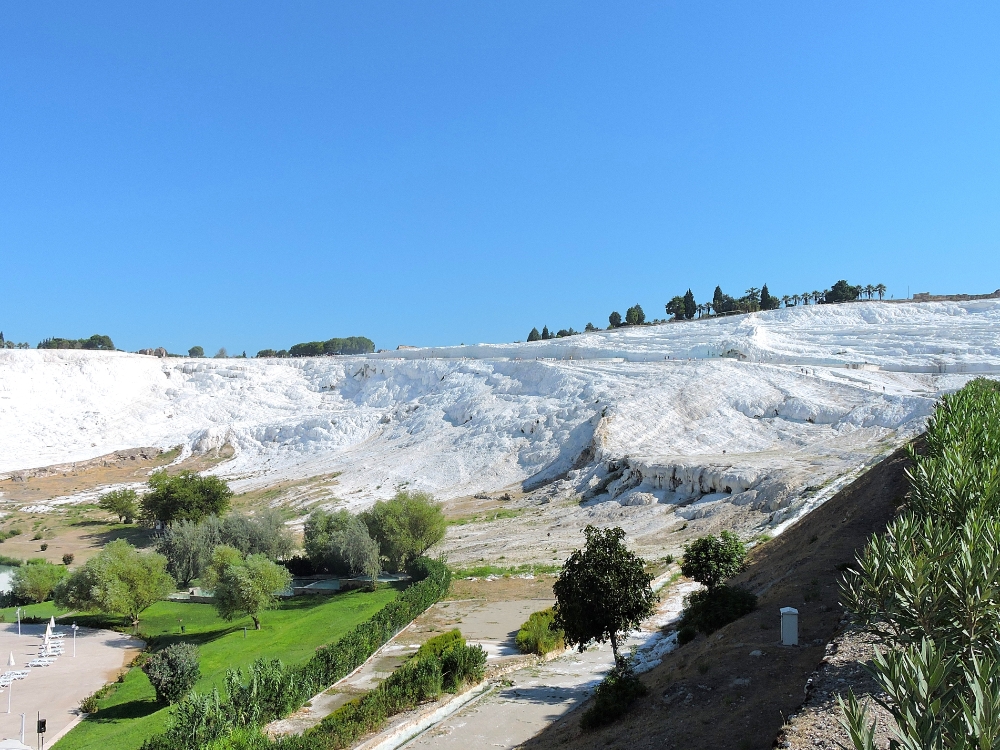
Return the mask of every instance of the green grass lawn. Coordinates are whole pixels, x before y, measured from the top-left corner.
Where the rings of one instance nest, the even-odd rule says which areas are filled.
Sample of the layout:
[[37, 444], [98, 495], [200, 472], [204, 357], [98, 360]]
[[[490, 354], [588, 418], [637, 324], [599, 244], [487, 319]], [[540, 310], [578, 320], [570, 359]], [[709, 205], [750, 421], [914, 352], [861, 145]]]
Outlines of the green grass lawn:
[[[357, 591], [329, 597], [298, 597], [283, 601], [279, 609], [262, 613], [262, 630], [256, 632], [250, 619], [227, 622], [218, 617], [211, 605], [174, 602], [158, 602], [145, 611], [141, 619], [140, 630], [149, 637], [155, 649], [182, 640], [198, 644], [202, 676], [195, 689], [203, 693], [217, 687], [222, 690], [227, 669], [243, 667], [260, 658], [278, 658], [287, 664], [304, 662], [313, 654], [316, 648], [338, 639], [351, 628], [365, 620], [398, 595], [398, 589], [386, 587], [374, 592]], [[60, 750], [135, 750], [148, 737], [163, 730], [169, 711], [155, 702], [155, 693], [145, 674], [140, 669], [132, 669], [112, 694], [100, 702], [100, 712], [81, 723], [56, 744]], [[182, 636], [180, 629], [183, 624], [186, 632]], [[245, 640], [243, 626], [248, 627]]]

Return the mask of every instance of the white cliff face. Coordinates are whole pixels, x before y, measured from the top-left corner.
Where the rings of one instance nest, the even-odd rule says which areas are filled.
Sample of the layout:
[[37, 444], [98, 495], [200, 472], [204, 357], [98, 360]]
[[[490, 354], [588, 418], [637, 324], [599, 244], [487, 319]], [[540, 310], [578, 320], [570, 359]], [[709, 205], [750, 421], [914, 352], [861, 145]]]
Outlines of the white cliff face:
[[237, 456], [215, 469], [241, 489], [340, 471], [337, 496], [356, 506], [393, 494], [401, 484], [446, 498], [563, 478], [572, 492], [629, 505], [672, 504], [693, 514], [715, 502], [743, 503], [763, 511], [781, 509], [806, 486], [818, 487], [918, 432], [940, 393], [960, 386], [973, 373], [1000, 373], [1000, 301], [960, 303], [886, 304], [866, 303], [786, 309], [747, 316], [599, 332], [543, 342], [408, 350], [358, 357], [281, 360], [177, 360], [113, 352], [0, 350], [0, 472], [84, 459], [139, 445], [175, 446], [194, 452], [231, 443]]

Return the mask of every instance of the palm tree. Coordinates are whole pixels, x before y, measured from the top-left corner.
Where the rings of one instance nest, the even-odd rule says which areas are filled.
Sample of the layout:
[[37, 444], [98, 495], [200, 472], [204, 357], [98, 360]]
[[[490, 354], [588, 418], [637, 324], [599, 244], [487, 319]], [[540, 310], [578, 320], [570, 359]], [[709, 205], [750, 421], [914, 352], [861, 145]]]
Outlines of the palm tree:
[[791, 297], [788, 295], [783, 295], [781, 299], [781, 300], [785, 307], [788, 307], [791, 300]]
[[818, 291], [814, 290], [811, 294], [813, 301], [814, 304], [818, 304], [819, 301], [822, 296], [822, 293]]
[[809, 292], [807, 292], [802, 294], [802, 299], [804, 303], [804, 304], [808, 305], [813, 293]]
[[801, 300], [801, 299], [800, 295], [794, 293], [791, 297], [794, 306], [797, 306]]
[[878, 295], [880, 301], [882, 300], [886, 291], [886, 286], [882, 283], [875, 285], [874, 290]]
[[745, 291], [748, 304], [748, 312], [759, 309], [759, 305], [760, 297], [759, 298], [760, 291], [758, 288], [752, 287]]
[[869, 300], [873, 297], [875, 290], [873, 285], [867, 284], [863, 290]]

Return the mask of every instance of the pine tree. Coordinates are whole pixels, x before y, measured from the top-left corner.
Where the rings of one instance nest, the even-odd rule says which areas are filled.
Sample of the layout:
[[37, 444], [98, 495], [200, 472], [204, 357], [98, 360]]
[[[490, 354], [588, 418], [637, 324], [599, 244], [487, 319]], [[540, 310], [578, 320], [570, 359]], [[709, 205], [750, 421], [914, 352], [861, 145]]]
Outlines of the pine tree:
[[770, 310], [778, 307], [778, 300], [770, 295], [768, 289], [766, 282], [762, 288], [760, 294], [760, 310]]
[[621, 326], [622, 320], [621, 315], [617, 311], [613, 311], [609, 317], [610, 328], [617, 328]]
[[549, 331], [546, 324], [543, 328], [541, 335], [541, 340], [547, 340], [553, 337], [552, 336]]
[[692, 319], [697, 311], [697, 305], [690, 287], [683, 297], [684, 309], [684, 317], [689, 320]]
[[532, 342], [540, 340], [541, 336], [537, 328], [533, 327], [528, 336], [527, 339], [528, 342]]

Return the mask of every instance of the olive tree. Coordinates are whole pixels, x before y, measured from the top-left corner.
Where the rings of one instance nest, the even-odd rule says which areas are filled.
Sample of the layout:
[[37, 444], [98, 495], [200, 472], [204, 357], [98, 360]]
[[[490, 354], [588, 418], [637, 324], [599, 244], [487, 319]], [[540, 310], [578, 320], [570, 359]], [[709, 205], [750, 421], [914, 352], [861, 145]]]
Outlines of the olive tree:
[[23, 565], [16, 568], [12, 575], [12, 590], [17, 597], [35, 602], [42, 602], [47, 600], [58, 583], [66, 576], [67, 570], [65, 566], [57, 565], [46, 562], [36, 562]]
[[220, 616], [227, 620], [233, 620], [242, 615], [250, 616], [256, 629], [260, 630], [260, 612], [275, 607], [277, 600], [277, 595], [291, 585], [291, 575], [285, 567], [276, 564], [263, 555], [256, 554], [245, 557], [232, 547], [220, 546], [216, 550], [209, 576], [214, 588], [214, 605]]
[[389, 501], [379, 501], [370, 509], [360, 515], [372, 538], [378, 543], [382, 556], [386, 559], [389, 570], [398, 571], [405, 569], [408, 563], [421, 555], [444, 537], [447, 525], [440, 505], [428, 493], [400, 491]]
[[156, 553], [141, 553], [125, 540], [119, 539], [107, 544], [102, 551], [62, 581], [54, 590], [54, 599], [59, 606], [83, 610], [93, 610], [125, 616], [134, 627], [138, 627], [140, 612], [175, 589], [175, 582], [166, 569], [166, 557]]
[[610, 641], [617, 665], [619, 659], [619, 647], [628, 631], [637, 628], [641, 621], [652, 614], [657, 597], [651, 587], [652, 575], [645, 572], [645, 561], [626, 547], [624, 530], [618, 527], [602, 530], [589, 525], [585, 529], [586, 543], [583, 550], [577, 550], [567, 559], [553, 588], [556, 599], [554, 627], [564, 630], [566, 643], [582, 650], [592, 641], [602, 643]]
[[98, 507], [111, 513], [119, 518], [119, 523], [130, 523], [139, 513], [139, 506], [137, 493], [134, 489], [127, 488], [110, 491], [101, 496], [98, 501]]

